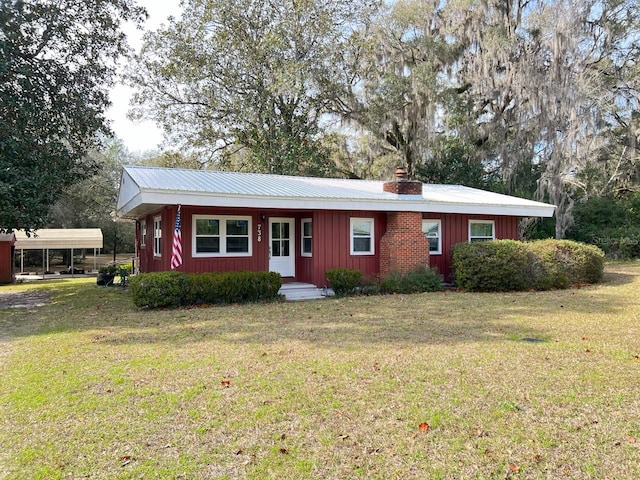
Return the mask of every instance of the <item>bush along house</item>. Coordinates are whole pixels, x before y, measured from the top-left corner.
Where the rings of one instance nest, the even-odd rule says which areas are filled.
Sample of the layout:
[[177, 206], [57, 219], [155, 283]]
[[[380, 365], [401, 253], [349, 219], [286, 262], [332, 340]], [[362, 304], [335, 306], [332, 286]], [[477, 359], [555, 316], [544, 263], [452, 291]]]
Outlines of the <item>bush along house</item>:
[[279, 272], [285, 281], [307, 282], [321, 287], [327, 284], [325, 273], [330, 268], [358, 269], [366, 276], [384, 276], [393, 271], [404, 273], [420, 265], [429, 265], [450, 279], [451, 248], [455, 243], [499, 239], [517, 239], [519, 217], [552, 217], [555, 207], [548, 204], [456, 185], [434, 185], [406, 179], [406, 173], [400, 168], [392, 181], [378, 181], [316, 178], [216, 171], [127, 166], [123, 171], [117, 203], [117, 216], [135, 220], [137, 225], [136, 249], [141, 273], [171, 270], [172, 247], [179, 206], [182, 260], [178, 270], [186, 272], [230, 271], [238, 270]]

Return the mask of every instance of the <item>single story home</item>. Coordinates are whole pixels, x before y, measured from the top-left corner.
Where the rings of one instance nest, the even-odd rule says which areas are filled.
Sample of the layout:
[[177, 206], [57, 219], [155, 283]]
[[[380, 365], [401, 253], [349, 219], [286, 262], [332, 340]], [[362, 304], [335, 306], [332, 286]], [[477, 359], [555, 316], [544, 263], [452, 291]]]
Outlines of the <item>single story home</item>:
[[177, 269], [188, 272], [229, 271], [239, 270], [279, 272], [285, 281], [305, 282], [320, 286], [326, 285], [326, 270], [339, 267], [358, 269], [367, 276], [385, 275], [392, 271], [406, 272], [418, 265], [430, 265], [449, 278], [451, 267], [451, 248], [455, 243], [499, 239], [518, 239], [518, 220], [522, 217], [552, 217], [555, 207], [548, 204], [456, 185], [425, 184], [407, 179], [404, 171], [399, 168], [394, 181], [382, 181], [318, 178], [218, 171], [126, 166], [123, 170], [116, 211], [119, 217], [136, 220], [137, 226], [137, 252], [141, 272], [169, 271], [176, 217], [180, 205], [183, 264]]

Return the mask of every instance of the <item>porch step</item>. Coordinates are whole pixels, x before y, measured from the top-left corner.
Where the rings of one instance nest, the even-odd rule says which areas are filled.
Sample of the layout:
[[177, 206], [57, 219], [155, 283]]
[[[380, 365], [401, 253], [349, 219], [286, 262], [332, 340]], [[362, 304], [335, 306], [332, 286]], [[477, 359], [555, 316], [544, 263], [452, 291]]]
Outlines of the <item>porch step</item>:
[[327, 290], [319, 288], [312, 284], [299, 282], [295, 282], [291, 283], [284, 283], [279, 291], [279, 294], [284, 295], [287, 301], [312, 300], [325, 298], [327, 296], [333, 295], [333, 292], [329, 289]]

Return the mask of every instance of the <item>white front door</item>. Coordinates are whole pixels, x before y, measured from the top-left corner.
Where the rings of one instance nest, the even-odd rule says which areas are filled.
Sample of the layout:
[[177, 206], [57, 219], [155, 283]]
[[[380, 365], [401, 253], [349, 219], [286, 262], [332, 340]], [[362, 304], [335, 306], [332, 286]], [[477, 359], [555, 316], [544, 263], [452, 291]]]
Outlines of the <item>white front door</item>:
[[283, 277], [295, 277], [295, 261], [294, 228], [295, 224], [293, 218], [274, 218], [269, 219], [270, 244], [269, 247], [269, 270], [278, 273]]

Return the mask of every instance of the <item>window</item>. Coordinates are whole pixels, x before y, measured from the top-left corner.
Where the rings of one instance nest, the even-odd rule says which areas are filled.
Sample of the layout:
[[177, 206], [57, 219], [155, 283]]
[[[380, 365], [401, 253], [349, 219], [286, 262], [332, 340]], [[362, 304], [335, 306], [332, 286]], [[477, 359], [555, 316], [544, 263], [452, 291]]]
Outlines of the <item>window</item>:
[[301, 246], [301, 255], [303, 256], [312, 257], [312, 219], [301, 219], [301, 233], [302, 237]]
[[154, 217], [154, 256], [161, 256], [162, 250], [162, 226], [161, 217]]
[[193, 252], [194, 257], [229, 256], [251, 256], [251, 251], [250, 233], [251, 229], [251, 217], [209, 216], [193, 215]]
[[486, 220], [469, 220], [469, 242], [483, 241], [492, 240], [495, 238], [494, 227], [494, 221]]
[[144, 221], [140, 223], [140, 243], [141, 247], [146, 245], [147, 233], [147, 227], [146, 218]]
[[431, 255], [442, 254], [441, 243], [441, 220], [438, 219], [434, 220], [422, 220], [422, 230], [428, 240], [430, 245], [429, 252]]
[[350, 223], [350, 253], [353, 255], [370, 255], [374, 254], [374, 220], [371, 218], [351, 218]]

